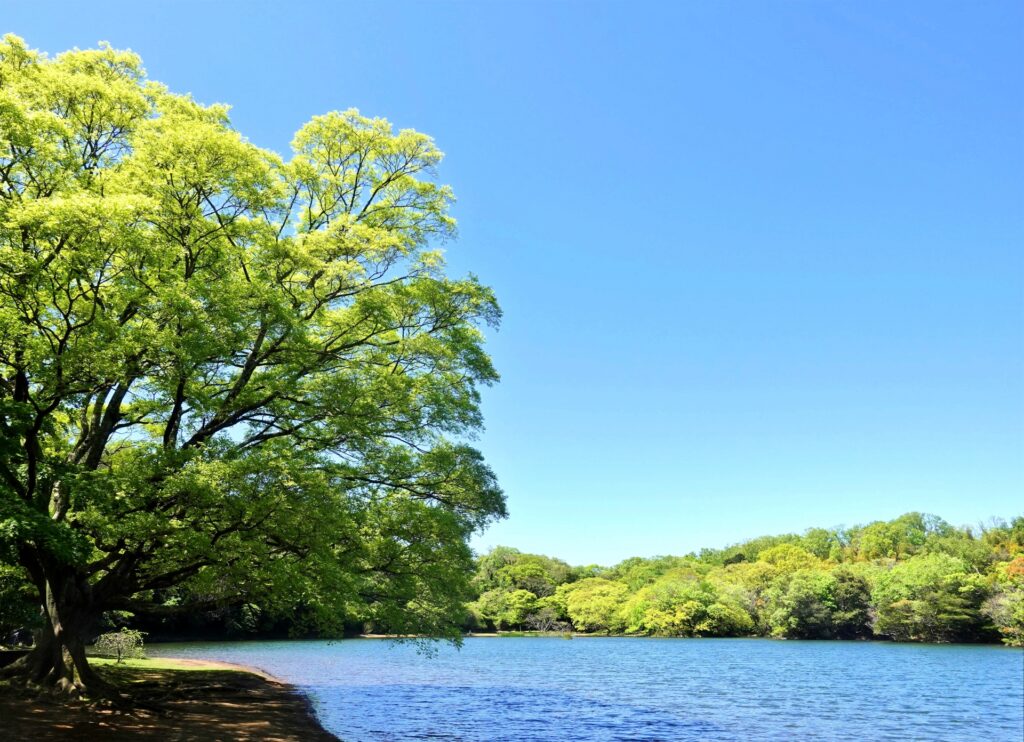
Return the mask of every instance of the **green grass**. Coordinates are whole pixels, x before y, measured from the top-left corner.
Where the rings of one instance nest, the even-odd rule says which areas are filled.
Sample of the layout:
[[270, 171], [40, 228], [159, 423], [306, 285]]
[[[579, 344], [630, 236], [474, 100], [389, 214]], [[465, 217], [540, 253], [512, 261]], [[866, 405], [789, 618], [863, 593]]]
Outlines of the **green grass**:
[[119, 665], [115, 658], [89, 656], [89, 664], [95, 667], [117, 667], [127, 669], [158, 670], [172, 670], [208, 672], [214, 669], [218, 671], [233, 671], [228, 669], [183, 665], [173, 658], [146, 658], [140, 659], [126, 658]]

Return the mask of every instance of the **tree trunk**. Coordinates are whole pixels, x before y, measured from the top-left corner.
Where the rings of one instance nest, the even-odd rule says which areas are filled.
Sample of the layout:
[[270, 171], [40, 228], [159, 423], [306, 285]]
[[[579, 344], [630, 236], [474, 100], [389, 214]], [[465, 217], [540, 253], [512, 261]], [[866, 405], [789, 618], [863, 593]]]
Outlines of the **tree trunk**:
[[85, 652], [85, 641], [98, 613], [91, 604], [88, 584], [64, 566], [45, 570], [43, 605], [43, 628], [37, 633], [36, 644], [27, 656], [4, 669], [2, 674], [7, 677], [23, 677], [30, 682], [50, 688], [59, 693], [70, 695], [84, 694], [118, 700], [122, 698], [115, 688], [96, 673], [89, 664]]
[[119, 697], [115, 689], [95, 673], [88, 663], [85, 652], [85, 642], [98, 614], [91, 602], [91, 591], [87, 581], [72, 572], [59, 571], [51, 578], [47, 577], [46, 608], [56, 645], [54, 662], [49, 681], [60, 690], [71, 693], [84, 692], [105, 697]]

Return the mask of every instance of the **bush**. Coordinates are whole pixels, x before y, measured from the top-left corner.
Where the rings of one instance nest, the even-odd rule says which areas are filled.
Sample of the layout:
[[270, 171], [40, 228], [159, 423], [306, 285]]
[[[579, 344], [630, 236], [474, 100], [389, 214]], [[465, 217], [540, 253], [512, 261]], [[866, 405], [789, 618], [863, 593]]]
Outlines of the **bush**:
[[122, 663], [124, 658], [144, 658], [143, 638], [145, 634], [136, 630], [123, 628], [118, 631], [103, 634], [97, 638], [93, 646], [93, 653], [102, 656], [116, 657], [117, 663]]

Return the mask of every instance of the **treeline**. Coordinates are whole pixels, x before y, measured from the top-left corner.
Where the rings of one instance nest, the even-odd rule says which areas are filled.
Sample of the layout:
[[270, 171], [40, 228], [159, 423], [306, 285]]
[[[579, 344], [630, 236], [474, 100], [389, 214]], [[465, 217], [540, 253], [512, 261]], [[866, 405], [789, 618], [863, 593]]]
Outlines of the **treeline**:
[[652, 636], [766, 636], [809, 639], [885, 638], [899, 641], [974, 642], [1002, 641], [1024, 647], [1024, 516], [974, 528], [957, 528], [936, 516], [914, 513], [847, 529], [814, 528], [804, 533], [761, 537], [722, 549], [707, 549], [681, 557], [630, 558], [612, 567], [574, 567], [557, 559], [501, 546], [478, 558], [474, 585], [477, 592], [468, 609], [467, 629], [478, 631], [507, 630], [567, 631]]
[[[614, 566], [574, 566], [555, 558], [499, 547], [476, 559], [471, 593], [467, 595], [465, 629], [477, 632], [520, 630], [659, 636], [765, 636], [814, 639], [874, 638], [925, 642], [998, 642], [1024, 647], [1024, 516], [975, 528], [958, 528], [935, 516], [911, 512], [898, 518], [845, 529], [810, 529], [806, 533], [761, 537], [721, 549], [708, 549], [686, 555], [628, 559]], [[213, 610], [154, 616], [107, 613], [95, 628], [97, 632], [127, 625], [147, 632], [152, 639], [313, 638], [323, 636], [300, 603], [284, 609], [254, 603], [225, 604]], [[39, 629], [39, 608], [34, 590], [22, 570], [0, 564], [0, 644], [18, 630]], [[345, 622], [344, 635], [388, 631], [389, 627], [367, 622]]]

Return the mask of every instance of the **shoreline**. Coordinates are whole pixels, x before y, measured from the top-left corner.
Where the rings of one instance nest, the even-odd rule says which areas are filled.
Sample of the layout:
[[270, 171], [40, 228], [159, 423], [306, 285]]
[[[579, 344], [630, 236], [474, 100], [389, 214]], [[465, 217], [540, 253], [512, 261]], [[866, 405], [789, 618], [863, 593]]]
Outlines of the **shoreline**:
[[[929, 646], [989, 646], [1016, 649], [1022, 648], [999, 641], [927, 641], [915, 640], [899, 641], [887, 637], [829, 638], [794, 638], [757, 635], [713, 636], [691, 636], [594, 632], [556, 632], [503, 630], [494, 632], [468, 632], [459, 639], [514, 638], [602, 639], [656, 640], [697, 640], [708, 641], [727, 640], [731, 641], [750, 640], [793, 643], [838, 643], [883, 644]], [[212, 643], [238, 644], [272, 642], [336, 642], [360, 640], [389, 640], [399, 642], [431, 641], [448, 642], [450, 638], [425, 635], [374, 634], [355, 635], [339, 639], [305, 638], [292, 639], [249, 637], [211, 639], [207, 638], [192, 638], [160, 640], [147, 643], [147, 649], [157, 651], [161, 645], [203, 644]], [[242, 664], [219, 662], [226, 669], [242, 670], [265, 676], [278, 682], [287, 683], [258, 668]], [[219, 664], [216, 660], [195, 659], [188, 662]], [[172, 657], [157, 657], [162, 660], [171, 661]]]
[[163, 662], [180, 664], [185, 669], [220, 669], [236, 672], [242, 672], [254, 675], [278, 686], [286, 692], [301, 700], [305, 713], [309, 721], [323, 732], [327, 739], [339, 739], [322, 725], [316, 714], [315, 707], [312, 700], [301, 688], [273, 675], [258, 667], [237, 663], [213, 660], [182, 658], [162, 658]]
[[4, 732], [13, 739], [108, 740], [139, 739], [184, 740], [265, 740], [273, 742], [338, 742], [338, 738], [320, 724], [311, 699], [300, 688], [252, 666], [219, 661], [154, 657], [146, 660], [127, 660], [122, 664], [91, 659], [98, 671], [123, 689], [133, 703], [124, 709], [89, 700], [70, 701], [9, 684], [0, 684], [0, 718], [4, 719]]
[[180, 666], [184, 670], [221, 670], [251, 674], [277, 686], [301, 701], [308, 720], [331, 739], [339, 739], [325, 728], [317, 717], [312, 699], [300, 688], [257, 667], [238, 663], [215, 660], [184, 658], [159, 658], [163, 664]]
[[199, 670], [224, 670], [249, 673], [276, 684], [295, 688], [291, 684], [257, 667], [243, 664], [216, 660], [168, 657], [157, 657], [152, 658], [160, 661], [160, 663], [169, 667], [174, 666], [184, 670], [194, 669]]

